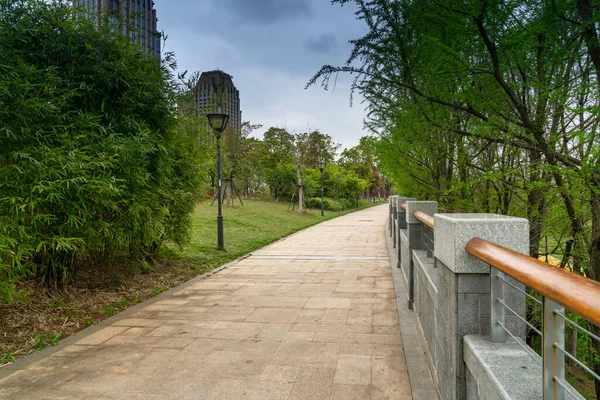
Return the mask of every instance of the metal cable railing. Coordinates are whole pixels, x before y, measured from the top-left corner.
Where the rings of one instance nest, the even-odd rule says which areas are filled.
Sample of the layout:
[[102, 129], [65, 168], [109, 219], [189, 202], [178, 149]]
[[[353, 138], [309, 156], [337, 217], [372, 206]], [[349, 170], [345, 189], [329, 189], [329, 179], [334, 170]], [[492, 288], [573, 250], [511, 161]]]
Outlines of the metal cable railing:
[[[565, 399], [565, 393], [580, 397], [565, 381], [565, 356], [600, 382], [600, 376], [576, 357], [565, 350], [565, 323], [589, 336], [593, 340], [600, 341], [599, 337], [565, 315], [565, 308], [593, 324], [600, 326], [600, 283], [508, 249], [480, 238], [474, 238], [467, 244], [466, 251], [490, 265], [491, 269], [490, 287], [491, 291], [491, 342], [504, 342], [506, 333], [510, 336], [529, 354], [534, 356], [533, 350], [516, 337], [506, 326], [506, 312], [514, 316], [542, 338], [543, 380], [544, 399]], [[542, 327], [541, 331], [527, 321], [507, 304], [505, 293], [507, 287], [523, 294], [536, 303], [542, 306]], [[507, 279], [507, 275], [541, 295], [541, 301]]]
[[434, 218], [431, 216], [419, 210], [418, 210], [413, 213], [414, 217], [422, 223], [421, 234], [421, 243], [423, 248], [427, 253], [427, 258], [433, 258], [434, 254]]
[[[422, 247], [427, 253], [427, 258], [432, 258], [434, 254], [434, 217], [427, 214], [419, 210], [418, 210], [413, 213], [414, 217], [422, 223], [421, 236], [420, 240], [421, 240]], [[407, 204], [403, 203], [401, 207], [404, 211], [404, 217], [407, 209]]]
[[398, 211], [399, 229], [406, 229], [406, 203], [403, 203]]

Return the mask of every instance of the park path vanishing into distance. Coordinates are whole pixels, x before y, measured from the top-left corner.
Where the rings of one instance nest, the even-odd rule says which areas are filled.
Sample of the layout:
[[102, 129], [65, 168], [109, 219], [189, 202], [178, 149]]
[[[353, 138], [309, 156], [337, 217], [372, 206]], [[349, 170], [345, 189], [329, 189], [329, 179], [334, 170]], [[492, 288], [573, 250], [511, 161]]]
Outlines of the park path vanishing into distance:
[[281, 399], [285, 400], [352, 399], [412, 399], [399, 324], [385, 231], [388, 209], [387, 204], [349, 214], [311, 227], [264, 248], [208, 277], [194, 281], [110, 320], [106, 325], [87, 329], [70, 338], [55, 351], [0, 381], [0, 399]]

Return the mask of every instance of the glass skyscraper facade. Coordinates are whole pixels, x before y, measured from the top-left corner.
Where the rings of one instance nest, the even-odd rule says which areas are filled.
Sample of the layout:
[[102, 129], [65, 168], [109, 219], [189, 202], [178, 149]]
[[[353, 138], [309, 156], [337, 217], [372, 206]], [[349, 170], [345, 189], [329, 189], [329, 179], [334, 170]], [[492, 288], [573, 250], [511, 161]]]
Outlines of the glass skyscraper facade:
[[[150, 0], [78, 0], [73, 3], [77, 6], [85, 6], [88, 11], [86, 12], [89, 18], [93, 18], [99, 26], [105, 21], [101, 16], [106, 16], [111, 23], [113, 23], [121, 29], [122, 33], [130, 38], [131, 42], [140, 46], [148, 53], [160, 59], [161, 39], [161, 35], [157, 28], [157, 15], [154, 6], [154, 1]], [[119, 26], [119, 20], [118, 16], [123, 23]]]

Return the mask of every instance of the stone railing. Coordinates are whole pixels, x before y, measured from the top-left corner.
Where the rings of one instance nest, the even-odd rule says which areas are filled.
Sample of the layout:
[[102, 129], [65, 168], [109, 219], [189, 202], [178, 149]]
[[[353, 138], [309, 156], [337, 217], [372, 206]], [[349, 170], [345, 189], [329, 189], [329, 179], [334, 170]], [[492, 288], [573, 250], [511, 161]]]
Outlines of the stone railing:
[[[527, 254], [529, 249], [529, 223], [527, 219], [491, 214], [438, 214], [438, 202], [422, 201], [400, 196], [390, 196], [389, 234], [394, 239], [394, 250], [398, 255], [398, 264], [408, 288], [407, 306], [414, 310], [427, 345], [430, 368], [441, 399], [543, 399], [583, 398], [562, 379], [554, 379], [567, 389], [556, 394], [543, 384], [547, 372], [543, 372], [542, 359], [525, 344], [526, 326], [526, 296], [525, 285], [507, 275], [503, 279], [513, 290], [502, 291], [502, 298], [490, 297], [497, 282], [489, 277], [499, 275], [488, 263], [466, 251], [467, 244], [477, 237], [492, 245]], [[501, 343], [490, 339], [491, 330], [497, 331], [500, 323], [510, 337]], [[502, 320], [492, 316], [499, 303], [510, 312], [502, 313]]]

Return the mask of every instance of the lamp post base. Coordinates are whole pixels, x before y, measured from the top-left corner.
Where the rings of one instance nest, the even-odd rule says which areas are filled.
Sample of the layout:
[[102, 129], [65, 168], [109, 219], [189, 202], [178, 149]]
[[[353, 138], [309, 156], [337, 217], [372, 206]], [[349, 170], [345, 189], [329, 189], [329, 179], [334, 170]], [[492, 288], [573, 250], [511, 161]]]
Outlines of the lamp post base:
[[217, 246], [217, 250], [224, 250], [224, 242], [223, 221], [223, 216], [218, 214], [217, 219], [218, 240]]

